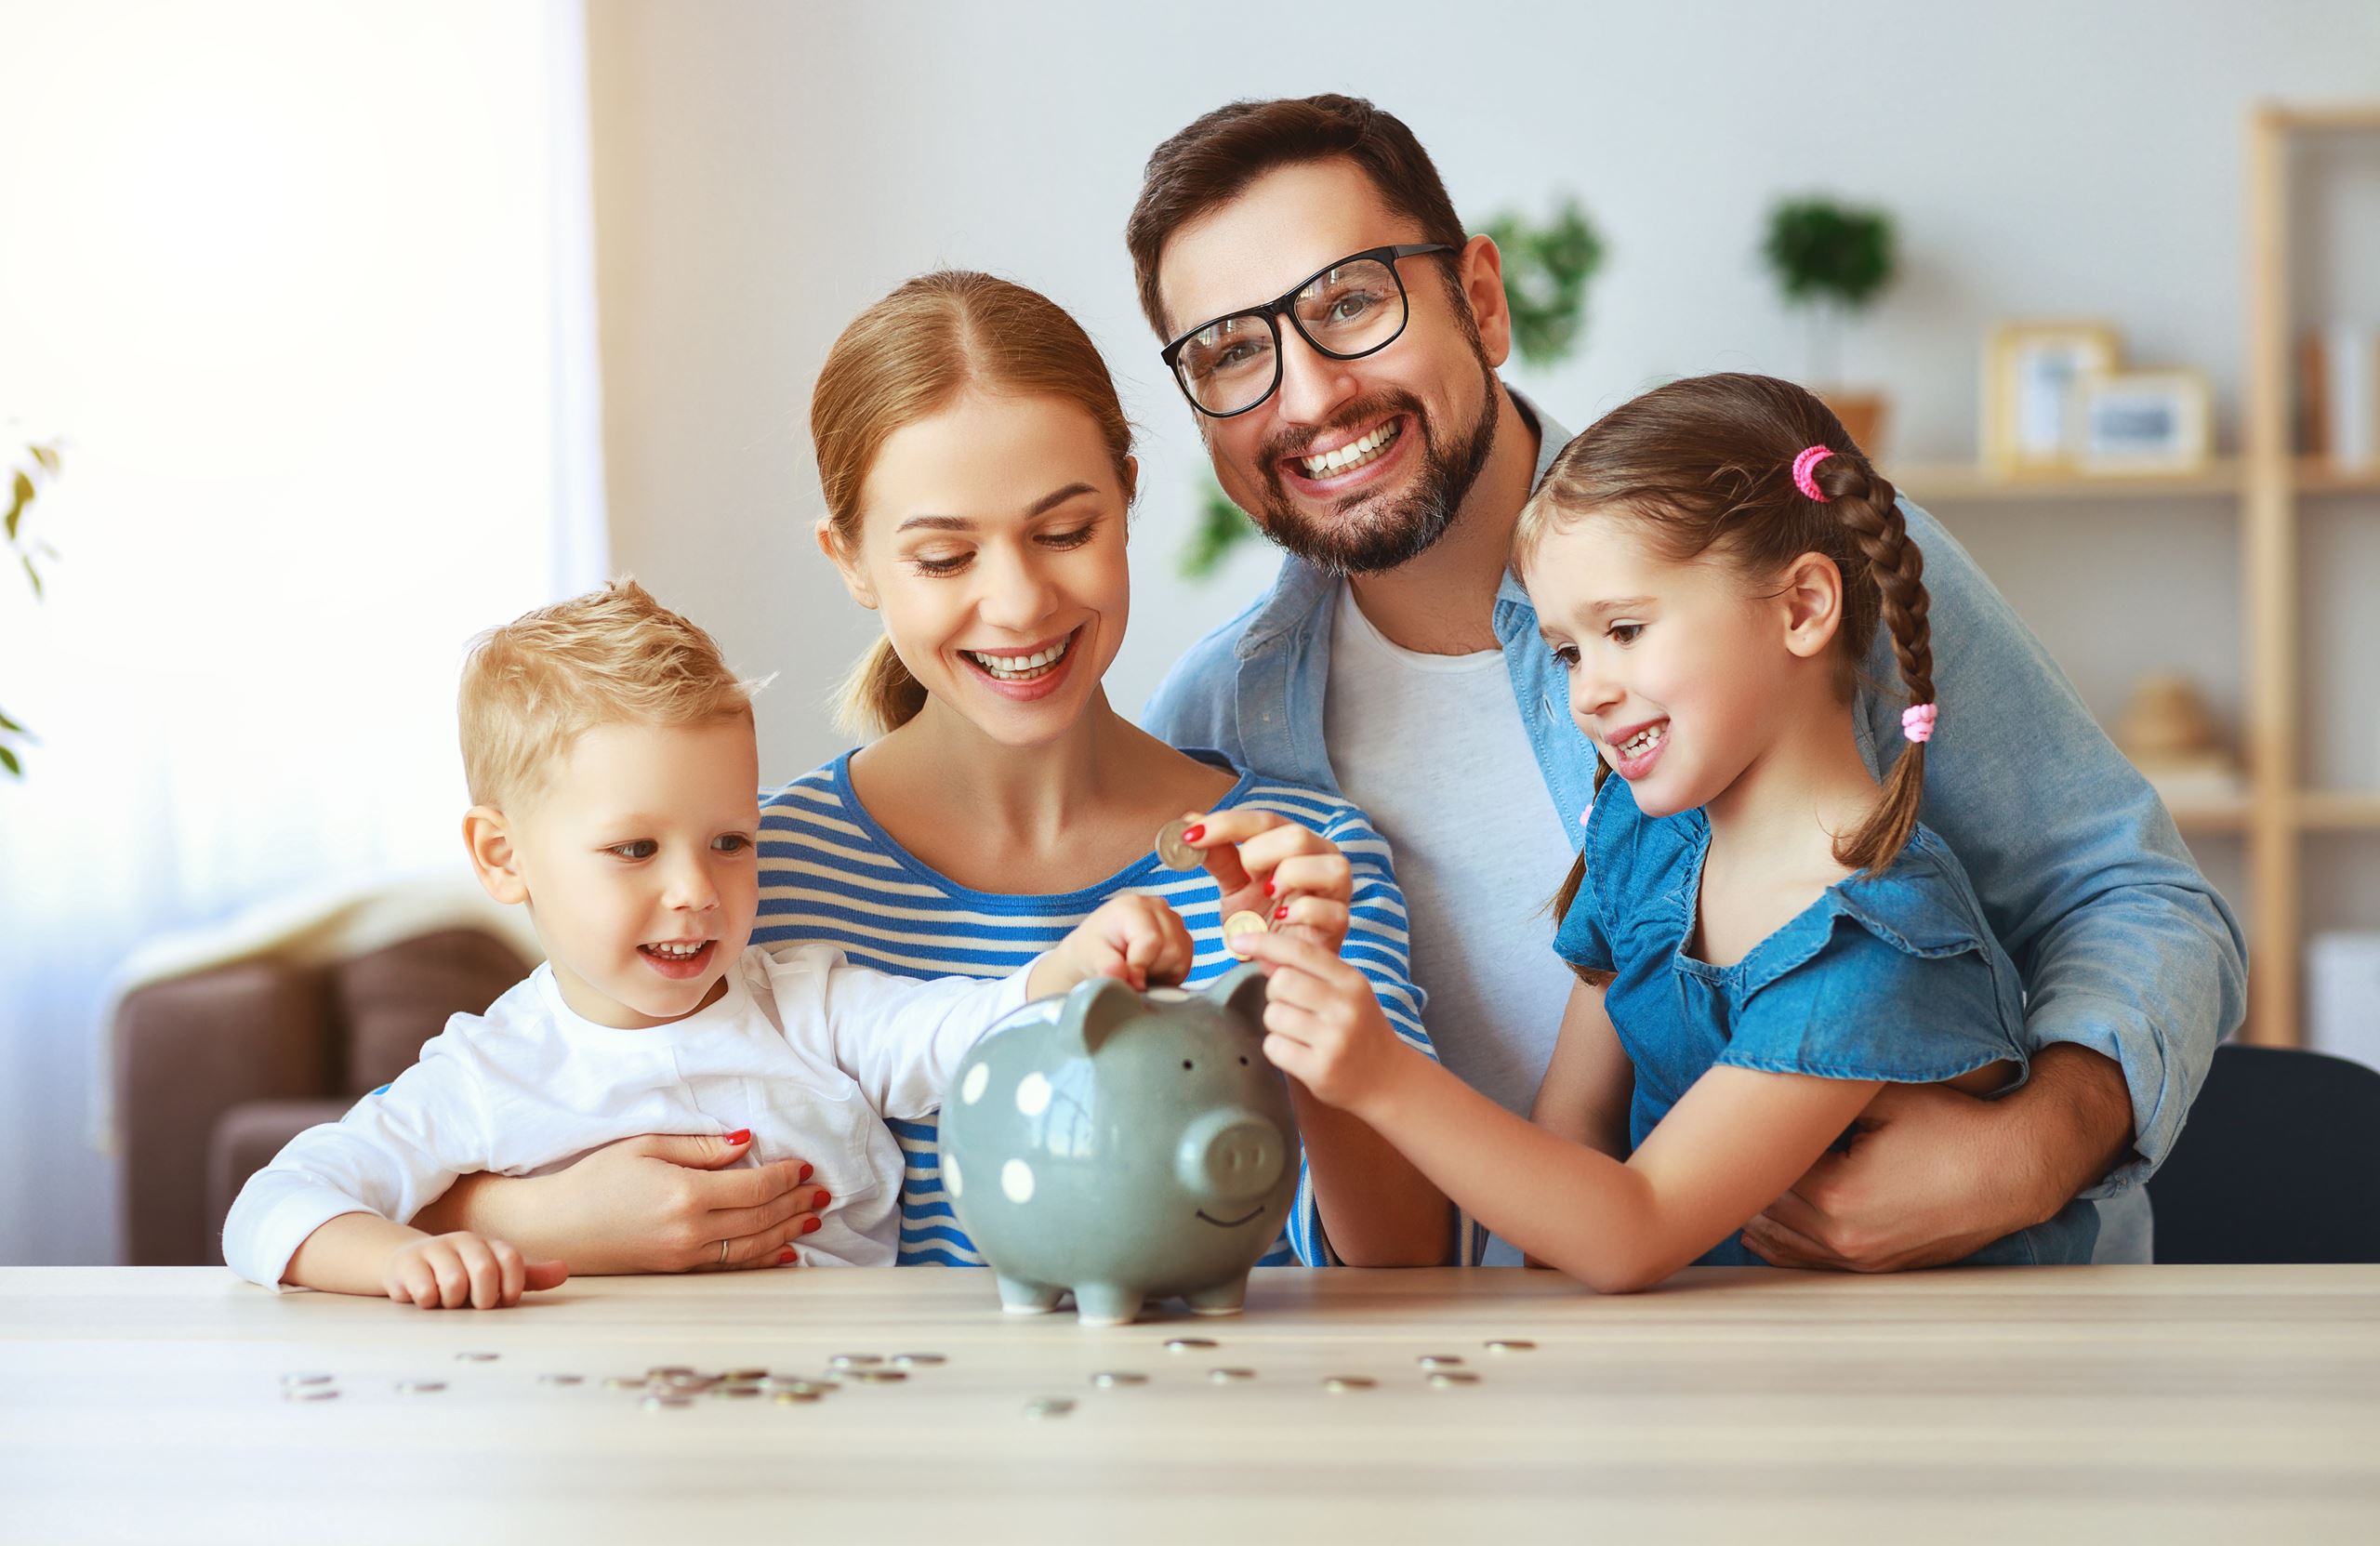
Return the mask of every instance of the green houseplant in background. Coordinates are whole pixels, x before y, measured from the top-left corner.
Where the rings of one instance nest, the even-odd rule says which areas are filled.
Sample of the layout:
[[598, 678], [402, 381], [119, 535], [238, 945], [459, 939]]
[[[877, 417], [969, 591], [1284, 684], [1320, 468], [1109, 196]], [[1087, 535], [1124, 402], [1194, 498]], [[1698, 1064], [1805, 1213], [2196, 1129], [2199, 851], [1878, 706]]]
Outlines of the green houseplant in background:
[[1877, 456], [1887, 403], [1880, 392], [1849, 390], [1839, 379], [1841, 334], [1850, 319], [1870, 306], [1890, 284], [1896, 267], [1893, 220], [1883, 209], [1849, 206], [1822, 195], [1783, 199], [1771, 209], [1762, 253], [1789, 308], [1807, 309], [1811, 329], [1811, 388], [1828, 403], [1863, 451]]
[[[1573, 355], [1585, 338], [1588, 285], [1604, 262], [1606, 248], [1601, 237], [1575, 197], [1564, 200], [1550, 219], [1539, 225], [1514, 212], [1502, 213], [1479, 228], [1495, 242], [1502, 256], [1504, 290], [1513, 317], [1514, 350], [1526, 365], [1549, 369]], [[1217, 571], [1234, 549], [1257, 530], [1210, 479], [1201, 480], [1198, 520], [1180, 557], [1180, 567], [1186, 578], [1204, 579]]]
[[[29, 463], [10, 469], [6, 522], [0, 522], [0, 539], [25, 576], [36, 600], [42, 596], [44, 583], [38, 561], [54, 562], [58, 555], [51, 547], [28, 535], [24, 529], [26, 516], [46, 483], [59, 473], [61, 459], [56, 443], [34, 443], [26, 448]], [[24, 776], [20, 747], [31, 740], [26, 729], [0, 709], [0, 770], [16, 778]]]

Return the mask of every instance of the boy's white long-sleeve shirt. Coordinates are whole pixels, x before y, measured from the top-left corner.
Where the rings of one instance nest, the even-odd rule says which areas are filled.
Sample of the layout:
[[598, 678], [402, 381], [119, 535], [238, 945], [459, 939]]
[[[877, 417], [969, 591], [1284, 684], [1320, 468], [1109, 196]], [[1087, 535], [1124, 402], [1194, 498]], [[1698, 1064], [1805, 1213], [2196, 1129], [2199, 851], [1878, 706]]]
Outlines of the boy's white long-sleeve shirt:
[[726, 974], [727, 989], [711, 1006], [669, 1025], [632, 1031], [598, 1024], [570, 1011], [545, 964], [479, 1015], [456, 1014], [398, 1080], [361, 1100], [341, 1120], [304, 1130], [245, 1184], [224, 1224], [224, 1260], [243, 1278], [277, 1288], [298, 1247], [330, 1218], [363, 1210], [404, 1222], [468, 1172], [529, 1176], [559, 1169], [609, 1143], [641, 1134], [715, 1135], [747, 1128], [754, 1133], [744, 1166], [793, 1157], [810, 1162], [832, 1198], [817, 1230], [794, 1244], [801, 1264], [892, 1265], [897, 1253], [902, 1154], [882, 1118], [922, 1117], [938, 1107], [956, 1064], [991, 1025], [1025, 1002], [1028, 967], [1000, 980], [908, 980], [850, 964], [830, 945], [747, 949]]

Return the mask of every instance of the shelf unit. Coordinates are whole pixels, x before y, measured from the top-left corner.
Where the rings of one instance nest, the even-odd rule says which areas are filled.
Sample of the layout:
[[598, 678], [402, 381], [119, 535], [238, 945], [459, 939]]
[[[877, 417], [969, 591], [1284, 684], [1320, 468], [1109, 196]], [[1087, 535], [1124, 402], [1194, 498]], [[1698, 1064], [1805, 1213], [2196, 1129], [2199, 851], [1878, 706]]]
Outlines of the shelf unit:
[[2014, 476], [1967, 464], [1896, 464], [1893, 481], [1920, 504], [2229, 497], [2240, 502], [2247, 790], [2238, 800], [2175, 804], [2172, 813], [2185, 832], [2241, 834], [2245, 839], [2253, 923], [2248, 1017], [2242, 1039], [2280, 1046], [2301, 1042], [2300, 845], [2308, 834], [2380, 833], [2380, 792], [2314, 790], [2300, 784], [2301, 687], [2295, 627], [2299, 610], [2297, 505], [2307, 496], [2380, 494], [2380, 468], [2347, 469], [2296, 456], [2292, 448], [2289, 152], [2299, 136], [2380, 132], [2380, 104], [2334, 108], [2260, 108], [2250, 115], [2247, 144], [2248, 375], [2242, 454], [2187, 473], [2104, 475], [2078, 472]]

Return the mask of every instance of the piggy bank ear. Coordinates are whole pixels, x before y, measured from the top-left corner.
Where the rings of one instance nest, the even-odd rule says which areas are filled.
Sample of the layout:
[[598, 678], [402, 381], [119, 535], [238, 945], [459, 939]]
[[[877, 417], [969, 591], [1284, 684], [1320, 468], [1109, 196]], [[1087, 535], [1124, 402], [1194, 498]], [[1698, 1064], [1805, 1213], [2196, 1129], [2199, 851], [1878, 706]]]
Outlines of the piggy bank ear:
[[1096, 1054], [1106, 1039], [1123, 1025], [1145, 1012], [1140, 995], [1117, 978], [1096, 977], [1080, 982], [1068, 994], [1060, 1022], [1066, 1038], [1079, 1042], [1087, 1052]]
[[1236, 967], [1205, 989], [1205, 996], [1250, 1036], [1260, 1039], [1263, 1037], [1263, 1018], [1266, 998], [1266, 977], [1259, 966], [1250, 963]]

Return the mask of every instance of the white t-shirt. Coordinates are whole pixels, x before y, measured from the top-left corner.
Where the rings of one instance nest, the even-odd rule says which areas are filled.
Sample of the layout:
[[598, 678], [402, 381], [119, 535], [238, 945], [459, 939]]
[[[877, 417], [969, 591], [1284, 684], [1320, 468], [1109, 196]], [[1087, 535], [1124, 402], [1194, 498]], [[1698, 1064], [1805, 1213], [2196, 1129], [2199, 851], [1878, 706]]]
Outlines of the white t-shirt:
[[[1342, 582], [1334, 616], [1323, 727], [1332, 767], [1345, 796], [1366, 811], [1387, 841], [1408, 916], [1413, 981], [1425, 992], [1425, 1026], [1446, 1066], [1509, 1111], [1527, 1116], [1552, 1053], [1573, 977], [1551, 948], [1555, 926], [1546, 906], [1567, 873], [1573, 852], [1569, 832], [1547, 793], [1499, 649], [1455, 656], [1418, 654], [1392, 643], [1364, 614]], [[1517, 1264], [1518, 1253], [1498, 1239], [1486, 1259], [1489, 1264]]]
[[241, 1276], [276, 1289], [298, 1245], [331, 1217], [363, 1210], [404, 1222], [467, 1172], [533, 1176], [561, 1169], [600, 1146], [638, 1134], [754, 1134], [741, 1167], [800, 1157], [833, 1196], [817, 1230], [794, 1244], [800, 1264], [892, 1265], [896, 1256], [902, 1155], [883, 1118], [921, 1117], [938, 1107], [956, 1064], [992, 1024], [1024, 1003], [1027, 966], [1000, 980], [908, 980], [850, 964], [830, 945], [747, 949], [726, 974], [727, 990], [709, 1007], [667, 1026], [629, 1030], [594, 1024], [569, 1009], [545, 964], [479, 1015], [456, 1014], [399, 1079], [361, 1100], [340, 1121], [307, 1129], [245, 1184], [224, 1225], [224, 1260]]

